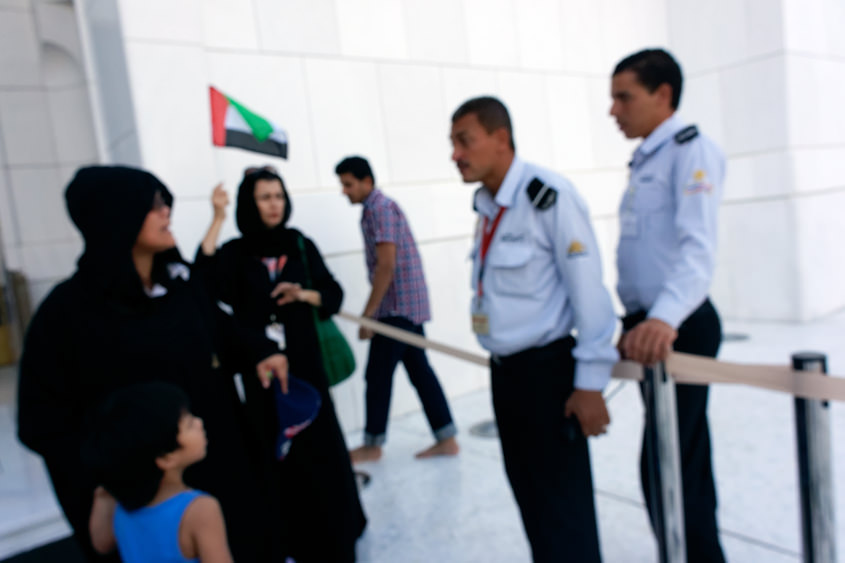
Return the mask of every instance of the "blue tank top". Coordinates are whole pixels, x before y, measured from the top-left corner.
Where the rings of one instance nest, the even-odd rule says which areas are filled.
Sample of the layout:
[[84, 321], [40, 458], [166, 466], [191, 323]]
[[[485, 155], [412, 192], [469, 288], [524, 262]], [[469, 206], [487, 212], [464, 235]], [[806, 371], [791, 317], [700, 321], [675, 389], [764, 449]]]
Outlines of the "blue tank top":
[[199, 491], [189, 490], [178, 494], [156, 505], [144, 507], [133, 511], [127, 511], [118, 503], [115, 512], [113, 526], [119, 552], [124, 563], [144, 563], [148, 562], [173, 563], [198, 562], [199, 559], [186, 559], [182, 554], [179, 543], [179, 529], [182, 517], [189, 504], [197, 497], [206, 494]]

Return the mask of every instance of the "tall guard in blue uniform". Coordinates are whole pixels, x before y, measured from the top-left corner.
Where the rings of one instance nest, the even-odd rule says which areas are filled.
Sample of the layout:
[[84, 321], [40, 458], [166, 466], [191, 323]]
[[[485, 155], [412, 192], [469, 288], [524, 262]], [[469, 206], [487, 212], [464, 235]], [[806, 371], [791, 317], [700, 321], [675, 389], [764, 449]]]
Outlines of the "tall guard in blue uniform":
[[[621, 224], [617, 260], [619, 274], [618, 293], [627, 313], [623, 323], [625, 331], [618, 346], [624, 357], [646, 365], [665, 360], [670, 349], [715, 358], [721, 341], [720, 319], [708, 296], [715, 264], [718, 206], [721, 199], [725, 167], [723, 154], [711, 140], [700, 134], [695, 126], [685, 124], [675, 114], [681, 96], [682, 74], [679, 65], [667, 51], [656, 49], [638, 52], [620, 61], [613, 72], [611, 92], [613, 102], [610, 112], [627, 138], [644, 138], [631, 159], [629, 184], [620, 207]], [[688, 562], [724, 562], [716, 520], [716, 496], [711, 460], [710, 440], [707, 415], [708, 386], [677, 385], [677, 398]], [[641, 457], [641, 476], [645, 497], [652, 514], [646, 456]]]
[[[519, 508], [535, 562], [600, 562], [600, 556], [587, 437], [604, 433], [610, 419], [601, 393], [619, 356], [612, 343], [616, 322], [609, 294], [602, 284], [601, 261], [586, 207], [572, 185], [563, 176], [516, 158], [510, 118], [504, 105], [496, 98], [484, 97], [467, 101], [452, 114], [452, 155], [464, 182], [482, 182], [473, 199], [479, 218], [473, 251], [473, 287], [472, 326], [481, 345], [491, 353], [491, 390], [506, 472]], [[577, 344], [571, 333], [578, 329]]]

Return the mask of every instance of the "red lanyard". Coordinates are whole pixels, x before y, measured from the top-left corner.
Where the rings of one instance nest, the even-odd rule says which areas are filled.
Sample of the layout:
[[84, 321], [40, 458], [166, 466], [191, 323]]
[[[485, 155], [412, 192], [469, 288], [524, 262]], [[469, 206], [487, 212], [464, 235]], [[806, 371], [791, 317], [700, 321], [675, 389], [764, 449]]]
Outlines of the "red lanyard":
[[480, 251], [480, 256], [479, 275], [477, 287], [479, 297], [483, 296], [482, 278], [485, 266], [485, 260], [494, 236], [503, 215], [507, 208], [501, 207], [491, 225], [488, 216], [484, 217], [482, 236]]

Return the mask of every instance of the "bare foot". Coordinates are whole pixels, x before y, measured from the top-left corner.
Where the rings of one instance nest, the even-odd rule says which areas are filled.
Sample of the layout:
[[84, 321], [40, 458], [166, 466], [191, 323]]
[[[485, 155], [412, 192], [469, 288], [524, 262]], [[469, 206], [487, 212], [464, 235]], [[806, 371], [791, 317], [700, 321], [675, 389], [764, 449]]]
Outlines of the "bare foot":
[[415, 454], [415, 458], [420, 459], [441, 456], [451, 456], [459, 454], [459, 446], [454, 436], [440, 441], [426, 449]]
[[379, 460], [382, 455], [382, 450], [380, 446], [371, 446], [363, 445], [349, 452], [351, 461], [354, 464], [366, 462], [374, 462]]

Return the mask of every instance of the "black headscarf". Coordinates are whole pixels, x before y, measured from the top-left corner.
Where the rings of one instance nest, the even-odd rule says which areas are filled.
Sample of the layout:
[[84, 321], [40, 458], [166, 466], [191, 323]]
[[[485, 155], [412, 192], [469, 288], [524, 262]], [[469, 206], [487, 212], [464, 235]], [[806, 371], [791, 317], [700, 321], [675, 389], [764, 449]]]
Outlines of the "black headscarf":
[[[282, 179], [279, 175], [272, 171], [264, 169], [245, 174], [238, 190], [236, 210], [236, 222], [246, 248], [251, 255], [264, 257], [279, 255], [281, 249], [286, 249], [291, 242], [293, 234], [286, 226], [292, 212], [292, 203]], [[276, 180], [280, 182], [285, 201], [284, 213], [280, 224], [272, 228], [268, 228], [262, 220], [255, 199], [255, 188], [257, 180]]]
[[[143, 170], [119, 166], [93, 166], [80, 168], [66, 189], [65, 198], [69, 215], [85, 240], [84, 254], [79, 258], [77, 275], [84, 278], [86, 285], [106, 290], [110, 294], [134, 300], [143, 296], [143, 288], [132, 258], [132, 250], [148, 213], [152, 208], [156, 192], [160, 193], [166, 205], [172, 208], [173, 196], [164, 184], [153, 175]], [[154, 264], [153, 279], [159, 281], [165, 263], [182, 260], [175, 248], [158, 254]]]

